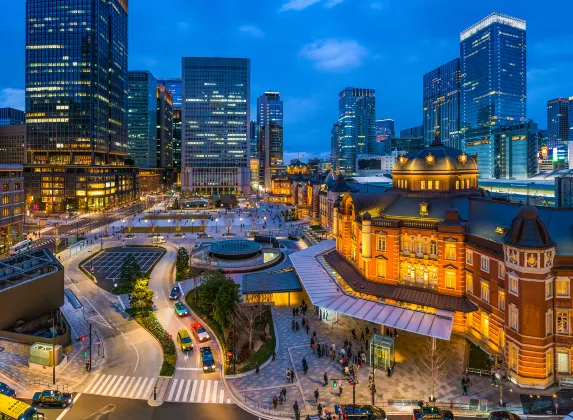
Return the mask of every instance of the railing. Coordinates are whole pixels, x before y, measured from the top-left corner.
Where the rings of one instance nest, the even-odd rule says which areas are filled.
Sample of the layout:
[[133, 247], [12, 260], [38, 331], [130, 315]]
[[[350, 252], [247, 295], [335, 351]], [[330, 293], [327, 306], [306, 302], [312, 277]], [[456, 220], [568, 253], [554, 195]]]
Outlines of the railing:
[[492, 374], [491, 370], [484, 369], [468, 368], [467, 367], [467, 372], [469, 373], [476, 374], [480, 376], [491, 376]]
[[437, 225], [437, 223], [433, 222], [417, 221], [413, 221], [404, 220], [402, 223], [404, 227], [416, 228], [429, 229], [436, 229]]
[[63, 392], [68, 392], [68, 384], [58, 384], [54, 385], [48, 382], [40, 380], [27, 380], [21, 377], [8, 369], [2, 368], [1, 372], [13, 381], [27, 388], [33, 388], [54, 389]]

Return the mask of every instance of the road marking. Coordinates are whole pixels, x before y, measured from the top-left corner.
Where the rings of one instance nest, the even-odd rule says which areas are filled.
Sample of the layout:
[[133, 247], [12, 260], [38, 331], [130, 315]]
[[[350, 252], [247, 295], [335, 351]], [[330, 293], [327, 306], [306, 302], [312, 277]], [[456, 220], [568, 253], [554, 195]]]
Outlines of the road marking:
[[96, 394], [100, 394], [101, 391], [107, 383], [111, 378], [111, 376], [107, 376], [104, 380], [101, 385], [97, 390], [96, 392], [94, 389], [94, 393]]
[[106, 395], [108, 391], [111, 387], [114, 382], [115, 382], [118, 377], [117, 375], [114, 375], [109, 383], [105, 389], [103, 390], [102, 395]]
[[115, 391], [118, 387], [124, 377], [125, 376], [120, 376], [115, 384], [111, 389], [108, 395], [113, 395]]
[[217, 390], [219, 381], [214, 381], [212, 393], [212, 403], [216, 403], [217, 401]]
[[182, 400], [185, 401], [187, 401], [187, 397], [191, 383], [194, 381], [190, 380], [187, 380], [186, 386], [185, 389]]
[[232, 404], [232, 400], [230, 398], [228, 399], [227, 400], [227, 404]]
[[[143, 397], [146, 398], [150, 398], [151, 396], [152, 387], [155, 385], [155, 380], [154, 382], [153, 378], [149, 381], [148, 386], [144, 393]], [[149, 397], [146, 397], [147, 396]]]
[[207, 381], [207, 385], [205, 393], [204, 401], [205, 403], [209, 402], [210, 391], [211, 387], [211, 381]]
[[191, 394], [189, 401], [192, 402], [193, 402], [197, 389], [197, 386], [199, 381], [197, 380], [193, 382], [193, 386]]
[[181, 380], [174, 400], [179, 401], [179, 399], [185, 383], [185, 380]]
[[178, 379], [173, 379], [173, 382], [171, 386], [169, 395], [167, 399], [168, 401], [172, 401], [172, 399], [176, 386], [178, 382]]
[[90, 383], [85, 389], [84, 392], [89, 392], [93, 385], [95, 385], [96, 381], [99, 381], [103, 379], [105, 377], [102, 375], [96, 374], [93, 379]]
[[68, 405], [56, 419], [57, 420], [61, 420], [73, 406], [80, 397], [82, 394], [83, 393], [78, 393], [75, 397], [72, 402], [72, 404]]
[[121, 306], [124, 312], [126, 309], [126, 308], [122, 300], [121, 301], [121, 296], [118, 296], [118, 299]]
[[140, 398], [144, 390], [145, 386], [145, 385], [149, 379], [150, 378], [144, 378], [144, 381], [142, 383], [138, 393], [136, 394], [135, 398], [138, 399]]
[[222, 388], [220, 391], [219, 403], [222, 404], [224, 403], [224, 391]]
[[187, 368], [177, 367], [176, 370], [187, 371], [201, 371], [204, 369], [200, 368]]
[[133, 387], [128, 397], [129, 399], [133, 398], [135, 391], [136, 391], [139, 384], [143, 378], [139, 377], [138, 379], [137, 377], [137, 381]]
[[[126, 376], [123, 382], [117, 391], [117, 395], [121, 395], [121, 393], [123, 390], [126, 384], [130, 381], [130, 377], [128, 376], [127, 378]], [[136, 378], [131, 378], [131, 382], [134, 382], [132, 381]], [[113, 394], [114, 393], [110, 394], [113, 395]], [[126, 391], [127, 393], [127, 388]]]

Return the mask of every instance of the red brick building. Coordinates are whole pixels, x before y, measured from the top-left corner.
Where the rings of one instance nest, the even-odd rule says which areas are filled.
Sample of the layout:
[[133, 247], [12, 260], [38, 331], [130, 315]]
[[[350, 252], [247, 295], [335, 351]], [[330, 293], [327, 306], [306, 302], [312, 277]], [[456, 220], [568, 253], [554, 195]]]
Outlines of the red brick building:
[[400, 157], [393, 170], [393, 188], [384, 192], [347, 192], [335, 206], [333, 231], [336, 241], [336, 251], [326, 255], [325, 259], [357, 295], [373, 297], [382, 302], [426, 313], [453, 312], [453, 332], [463, 335], [493, 356], [501, 357], [506, 363], [513, 381], [524, 387], [545, 388], [560, 378], [571, 376], [573, 332], [571, 325], [571, 279], [573, 275], [573, 209], [542, 208], [491, 199], [485, 191], [478, 188], [477, 160], [460, 151], [434, 143], [422, 151]]

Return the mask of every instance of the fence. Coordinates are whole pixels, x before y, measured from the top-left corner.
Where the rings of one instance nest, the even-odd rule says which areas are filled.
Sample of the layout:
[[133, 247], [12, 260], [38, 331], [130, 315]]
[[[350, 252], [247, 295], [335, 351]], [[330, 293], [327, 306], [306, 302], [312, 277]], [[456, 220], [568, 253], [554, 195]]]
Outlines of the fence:
[[10, 379], [14, 382], [24, 386], [24, 387], [29, 389], [33, 388], [40, 389], [52, 389], [57, 390], [63, 392], [68, 392], [68, 384], [58, 384], [54, 385], [48, 382], [41, 380], [27, 380], [15, 373], [3, 367], [0, 368], [0, 372]]

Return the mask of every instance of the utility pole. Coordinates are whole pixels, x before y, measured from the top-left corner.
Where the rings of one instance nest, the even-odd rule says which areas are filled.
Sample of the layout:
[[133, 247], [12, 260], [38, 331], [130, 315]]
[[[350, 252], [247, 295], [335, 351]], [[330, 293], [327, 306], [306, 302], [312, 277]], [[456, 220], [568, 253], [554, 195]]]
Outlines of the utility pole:
[[55, 316], [52, 316], [52, 343], [53, 347], [52, 349], [53, 375], [53, 385], [57, 384], [56, 383], [56, 357], [55, 330]]
[[93, 324], [89, 323], [89, 369], [90, 373], [92, 369], [92, 325]]

